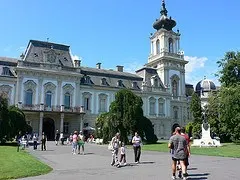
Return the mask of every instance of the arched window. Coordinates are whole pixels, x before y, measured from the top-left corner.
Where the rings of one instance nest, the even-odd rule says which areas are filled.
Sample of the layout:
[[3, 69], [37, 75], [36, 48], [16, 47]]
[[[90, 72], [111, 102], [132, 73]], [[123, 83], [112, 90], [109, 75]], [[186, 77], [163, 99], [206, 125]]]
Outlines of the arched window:
[[160, 43], [159, 38], [156, 42], [156, 53], [159, 54], [160, 54]]
[[178, 81], [174, 80], [172, 82], [172, 93], [174, 97], [178, 96], [177, 87], [177, 82]]
[[64, 108], [69, 109], [70, 107], [71, 96], [70, 93], [66, 92], [68, 93], [65, 93], [64, 98]]
[[158, 101], [158, 112], [159, 116], [164, 116], [164, 99], [163, 98], [159, 98]]
[[26, 92], [25, 97], [25, 104], [28, 105], [32, 105], [33, 96], [33, 92], [32, 89], [28, 89]]
[[51, 91], [47, 91], [46, 94], [45, 98], [46, 100], [46, 105], [47, 107], [51, 107], [52, 105], [52, 92]]
[[171, 53], [173, 53], [173, 39], [171, 38], [170, 37], [168, 41], [169, 51]]
[[149, 115], [154, 115], [152, 116], [156, 115], [156, 99], [152, 97], [149, 99], [149, 104], [150, 110]]

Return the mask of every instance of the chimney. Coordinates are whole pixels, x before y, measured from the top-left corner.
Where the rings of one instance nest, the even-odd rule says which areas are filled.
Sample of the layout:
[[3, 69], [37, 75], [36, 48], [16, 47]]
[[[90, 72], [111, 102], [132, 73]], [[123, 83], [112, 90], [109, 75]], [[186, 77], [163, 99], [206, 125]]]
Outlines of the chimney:
[[81, 61], [82, 60], [74, 60], [74, 66], [76, 67], [80, 67]]
[[101, 69], [101, 63], [97, 63], [96, 66], [97, 69]]
[[123, 68], [124, 66], [117, 65], [116, 68], [117, 66], [117, 71], [122, 72], [123, 72]]

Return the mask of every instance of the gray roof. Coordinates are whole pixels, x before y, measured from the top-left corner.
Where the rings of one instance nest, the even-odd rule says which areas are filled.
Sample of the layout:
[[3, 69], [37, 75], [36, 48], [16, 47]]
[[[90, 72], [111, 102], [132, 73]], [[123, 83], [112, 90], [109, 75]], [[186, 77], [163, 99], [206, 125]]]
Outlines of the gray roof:
[[17, 63], [18, 59], [14, 58], [4, 57], [0, 57], [0, 65], [13, 66], [17, 66]]
[[87, 67], [81, 67], [81, 74], [91, 75], [105, 77], [109, 77], [123, 79], [139, 81], [142, 81], [143, 79], [143, 78], [135, 74], [130, 73], [126, 72], [121, 72], [113, 70], [100, 69]]
[[16, 73], [15, 73], [14, 69], [17, 65], [17, 63], [18, 59], [5, 57], [0, 57], [0, 76], [9, 77], [16, 77]]

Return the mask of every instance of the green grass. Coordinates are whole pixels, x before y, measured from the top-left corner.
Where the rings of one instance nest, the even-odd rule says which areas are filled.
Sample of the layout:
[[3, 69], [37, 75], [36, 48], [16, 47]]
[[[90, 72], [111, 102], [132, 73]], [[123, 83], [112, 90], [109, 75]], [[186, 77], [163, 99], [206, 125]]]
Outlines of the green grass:
[[53, 169], [41, 162], [24, 150], [19, 150], [21, 151], [17, 152], [17, 147], [5, 146], [0, 146], [0, 180], [7, 179], [11, 179], [18, 178], [22, 177], [35, 176], [48, 173]]
[[[191, 154], [194, 155], [201, 155], [214, 156], [229, 157], [240, 158], [240, 145], [232, 143], [224, 143], [222, 147], [191, 147]], [[167, 146], [167, 142], [162, 142], [164, 143], [152, 144], [147, 144], [142, 147], [142, 150], [149, 151], [168, 152], [169, 152], [169, 148]]]

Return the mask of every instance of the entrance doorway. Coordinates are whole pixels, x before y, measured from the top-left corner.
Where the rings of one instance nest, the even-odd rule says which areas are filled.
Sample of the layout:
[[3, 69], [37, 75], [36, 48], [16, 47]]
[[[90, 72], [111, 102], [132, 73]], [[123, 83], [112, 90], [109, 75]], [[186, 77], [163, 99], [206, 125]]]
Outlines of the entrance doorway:
[[54, 140], [55, 138], [55, 124], [53, 119], [49, 118], [44, 118], [43, 121], [43, 131], [47, 137], [48, 140]]
[[173, 124], [172, 128], [172, 132], [170, 133], [173, 133], [174, 132], [176, 127], [180, 127], [181, 126], [177, 123], [176, 123], [174, 124]]

